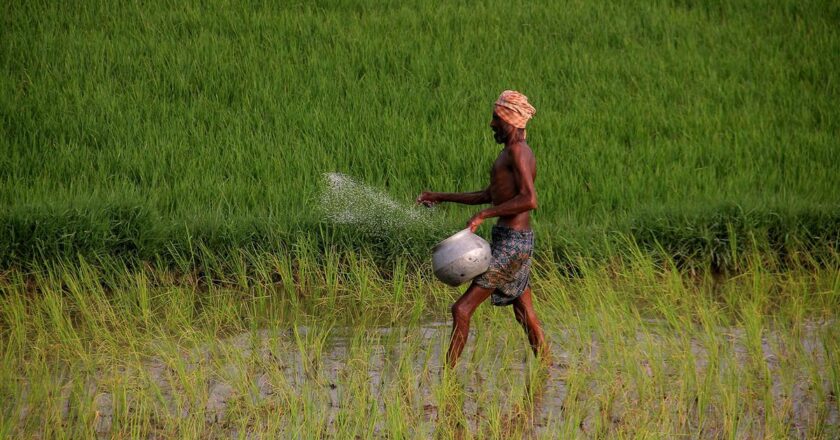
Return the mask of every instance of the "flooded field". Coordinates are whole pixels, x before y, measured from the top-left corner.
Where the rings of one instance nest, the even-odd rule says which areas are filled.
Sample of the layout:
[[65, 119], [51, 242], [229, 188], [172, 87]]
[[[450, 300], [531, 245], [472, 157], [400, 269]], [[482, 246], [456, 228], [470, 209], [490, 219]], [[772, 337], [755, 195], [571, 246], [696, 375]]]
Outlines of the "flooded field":
[[840, 326], [837, 322], [840, 275], [835, 271], [770, 271], [758, 266], [729, 280], [696, 279], [648, 264], [590, 269], [582, 278], [568, 279], [538, 266], [534, 287], [536, 308], [550, 342], [553, 361], [546, 366], [534, 358], [511, 309], [482, 305], [474, 316], [467, 346], [456, 370], [442, 369], [450, 334], [449, 304], [461, 292], [413, 275], [383, 279], [347, 276], [345, 285], [324, 274], [295, 278], [310, 291], [243, 278], [208, 284], [131, 270], [108, 277], [90, 267], [78, 273], [55, 272], [33, 280], [7, 276], [1, 301], [0, 438], [553, 438], [837, 438], [840, 433]]
[[[806, 323], [797, 329], [798, 339], [770, 330], [760, 337], [760, 351], [754, 352], [744, 328], [719, 329], [713, 342], [655, 325], [610, 338], [599, 332], [586, 333], [570, 328], [551, 328], [548, 333], [555, 362], [546, 368], [532, 358], [522, 331], [498, 316], [476, 324], [461, 365], [453, 372], [442, 371], [441, 353], [445, 353], [450, 329], [448, 322], [430, 322], [402, 327], [372, 328], [337, 328], [301, 327], [246, 332], [194, 347], [179, 346], [176, 341], [158, 341], [152, 355], [133, 365], [92, 372], [82, 384], [66, 375], [55, 377], [54, 420], [72, 424], [84, 409], [93, 414], [92, 429], [100, 439], [123, 433], [124, 418], [148, 417], [149, 438], [167, 438], [181, 431], [167, 429], [167, 425], [188, 424], [215, 438], [252, 438], [272, 434], [295, 437], [359, 435], [363, 437], [390, 438], [397, 432], [417, 439], [437, 436], [555, 438], [559, 434], [586, 438], [636, 431], [644, 425], [668, 436], [685, 433], [697, 438], [720, 438], [729, 433], [738, 438], [761, 438], [780, 429], [793, 438], [832, 437], [840, 432], [837, 398], [827, 370], [832, 369], [825, 348], [828, 342], [840, 338], [836, 322]], [[21, 425], [40, 415], [29, 402], [29, 386], [24, 383], [12, 406]], [[722, 388], [705, 396], [689, 392], [703, 383]], [[726, 426], [729, 411], [737, 411], [736, 425]], [[807, 362], [790, 362], [794, 353]], [[67, 372], [81, 367], [69, 365]]]

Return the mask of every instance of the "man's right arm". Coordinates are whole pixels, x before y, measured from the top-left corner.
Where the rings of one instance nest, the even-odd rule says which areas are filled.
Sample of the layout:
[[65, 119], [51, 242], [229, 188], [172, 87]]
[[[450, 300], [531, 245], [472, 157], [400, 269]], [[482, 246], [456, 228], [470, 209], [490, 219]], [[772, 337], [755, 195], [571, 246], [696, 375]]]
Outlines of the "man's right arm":
[[489, 187], [480, 191], [461, 193], [450, 193], [428, 192], [424, 192], [419, 195], [416, 202], [422, 204], [429, 206], [442, 202], [450, 202], [471, 205], [486, 204], [491, 202]]

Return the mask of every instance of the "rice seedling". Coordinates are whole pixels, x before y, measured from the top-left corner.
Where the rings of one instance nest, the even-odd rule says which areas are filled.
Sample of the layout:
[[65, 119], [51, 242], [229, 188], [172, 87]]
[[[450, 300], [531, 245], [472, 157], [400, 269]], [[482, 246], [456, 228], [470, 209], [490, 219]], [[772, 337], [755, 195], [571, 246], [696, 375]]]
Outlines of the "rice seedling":
[[[442, 362], [451, 329], [443, 315], [457, 291], [438, 287], [425, 272], [415, 281], [377, 275], [375, 262], [341, 254], [327, 258], [337, 266], [302, 265], [310, 290], [292, 295], [272, 283], [277, 257], [243, 254], [240, 272], [223, 279], [163, 278], [157, 269], [83, 261], [4, 277], [0, 321], [3, 395], [2, 432], [12, 437], [138, 436], [219, 437], [242, 436], [468, 438], [523, 436], [532, 438], [581, 437], [759, 437], [832, 438], [838, 434], [837, 375], [837, 270], [797, 270], [777, 272], [767, 258], [752, 258], [742, 275], [712, 282], [658, 263], [660, 258], [621, 260], [609, 266], [584, 262], [582, 277], [569, 278], [552, 266], [537, 265], [533, 289], [556, 362], [546, 368], [532, 357], [525, 335], [508, 309], [479, 307], [461, 364], [454, 370], [445, 369]], [[351, 269], [357, 272], [340, 283], [353, 294], [323, 303], [318, 298], [334, 282], [327, 273], [348, 274]], [[440, 297], [437, 301], [411, 301], [431, 292]], [[402, 291], [400, 302], [393, 299], [397, 284]]]

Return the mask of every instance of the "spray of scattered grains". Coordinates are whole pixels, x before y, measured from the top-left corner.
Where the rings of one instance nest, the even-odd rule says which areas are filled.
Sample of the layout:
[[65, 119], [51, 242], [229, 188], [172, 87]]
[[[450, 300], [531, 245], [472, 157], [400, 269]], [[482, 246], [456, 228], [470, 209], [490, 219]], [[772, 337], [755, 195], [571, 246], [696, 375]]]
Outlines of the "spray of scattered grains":
[[351, 177], [341, 173], [331, 172], [324, 174], [324, 183], [319, 199], [321, 211], [326, 219], [335, 223], [349, 225], [364, 229], [370, 233], [387, 235], [398, 230], [411, 230], [427, 234], [440, 229], [440, 216], [435, 215], [436, 209], [398, 203], [383, 191], [358, 182]]

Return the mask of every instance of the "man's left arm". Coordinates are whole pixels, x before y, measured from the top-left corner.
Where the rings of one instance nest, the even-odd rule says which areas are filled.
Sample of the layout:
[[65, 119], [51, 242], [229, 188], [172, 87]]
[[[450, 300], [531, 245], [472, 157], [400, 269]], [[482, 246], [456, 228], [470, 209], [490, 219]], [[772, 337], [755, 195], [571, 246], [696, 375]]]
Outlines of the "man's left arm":
[[515, 197], [498, 205], [490, 207], [480, 211], [471, 218], [467, 225], [473, 233], [483, 221], [488, 218], [504, 216], [511, 216], [537, 208], [537, 200], [535, 191], [532, 171], [528, 169], [526, 151], [522, 148], [517, 147], [511, 149], [513, 166], [513, 170], [519, 192]]

